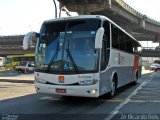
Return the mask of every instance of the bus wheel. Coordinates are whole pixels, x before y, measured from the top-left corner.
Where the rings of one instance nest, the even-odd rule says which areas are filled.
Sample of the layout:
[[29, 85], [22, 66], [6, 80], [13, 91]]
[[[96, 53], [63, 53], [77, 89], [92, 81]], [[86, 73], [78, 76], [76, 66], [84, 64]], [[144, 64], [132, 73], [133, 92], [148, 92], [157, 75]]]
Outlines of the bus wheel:
[[134, 78], [133, 85], [136, 85], [138, 82], [138, 71], [136, 74], [136, 77]]
[[115, 77], [114, 77], [111, 84], [111, 91], [109, 93], [109, 98], [113, 98], [113, 97], [115, 94], [116, 90], [116, 86]]

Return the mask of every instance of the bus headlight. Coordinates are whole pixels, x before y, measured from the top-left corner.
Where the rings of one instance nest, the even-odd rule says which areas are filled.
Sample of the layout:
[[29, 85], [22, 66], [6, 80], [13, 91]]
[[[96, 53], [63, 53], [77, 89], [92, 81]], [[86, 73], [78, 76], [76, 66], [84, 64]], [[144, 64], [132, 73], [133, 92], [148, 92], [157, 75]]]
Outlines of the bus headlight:
[[84, 80], [86, 81], [81, 81], [80, 80], [79, 85], [93, 85], [97, 83], [99, 81], [97, 80]]
[[43, 79], [35, 77], [35, 81], [39, 83], [45, 84], [47, 81]]

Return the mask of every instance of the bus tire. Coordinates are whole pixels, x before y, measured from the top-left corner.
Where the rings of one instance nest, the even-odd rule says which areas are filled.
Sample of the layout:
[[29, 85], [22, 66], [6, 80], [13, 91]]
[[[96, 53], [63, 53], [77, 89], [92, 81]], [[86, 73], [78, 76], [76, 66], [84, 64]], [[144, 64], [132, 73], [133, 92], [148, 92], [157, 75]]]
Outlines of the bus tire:
[[134, 77], [133, 85], [136, 85], [138, 82], [138, 70], [136, 73], [135, 79]]
[[117, 77], [114, 76], [112, 80], [111, 86], [111, 90], [108, 95], [109, 95], [109, 98], [113, 98], [115, 94], [117, 86], [117, 79], [116, 81]]

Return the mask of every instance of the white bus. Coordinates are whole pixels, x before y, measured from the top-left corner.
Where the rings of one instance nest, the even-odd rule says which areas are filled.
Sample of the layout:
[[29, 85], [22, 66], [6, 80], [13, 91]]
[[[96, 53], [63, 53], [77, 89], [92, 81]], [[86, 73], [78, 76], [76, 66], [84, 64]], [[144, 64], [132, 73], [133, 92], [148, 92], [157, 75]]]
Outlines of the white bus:
[[107, 93], [112, 97], [115, 93], [116, 89], [127, 84], [131, 82], [136, 82], [141, 75], [141, 57], [139, 53], [141, 46], [135, 39], [112, 21], [106, 17], [102, 16], [92, 15], [84, 15], [80, 16], [65, 18], [59, 18], [46, 21], [43, 23], [41, 28], [40, 33], [31, 32], [27, 34], [24, 38], [23, 45], [24, 43], [24, 49], [27, 49], [29, 41], [32, 38], [36, 36], [38, 37], [35, 55], [35, 80], [36, 92], [41, 93], [54, 94], [66, 96], [98, 97]]
[[5, 62], [5, 58], [4, 57], [0, 57], [0, 67], [3, 67]]

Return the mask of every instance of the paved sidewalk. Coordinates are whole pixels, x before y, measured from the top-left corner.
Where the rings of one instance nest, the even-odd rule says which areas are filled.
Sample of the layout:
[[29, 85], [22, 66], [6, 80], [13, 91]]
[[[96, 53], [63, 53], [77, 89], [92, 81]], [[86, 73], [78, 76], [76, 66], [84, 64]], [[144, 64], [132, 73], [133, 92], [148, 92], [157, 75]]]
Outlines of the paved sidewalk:
[[16, 82], [23, 83], [34, 83], [34, 74], [24, 74], [20, 75], [8, 76], [0, 76], [0, 82], [15, 82], [18, 83]]
[[152, 73], [154, 71], [146, 70], [142, 70], [142, 75], [145, 74]]

